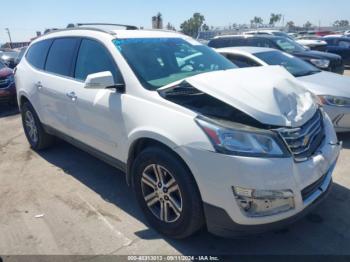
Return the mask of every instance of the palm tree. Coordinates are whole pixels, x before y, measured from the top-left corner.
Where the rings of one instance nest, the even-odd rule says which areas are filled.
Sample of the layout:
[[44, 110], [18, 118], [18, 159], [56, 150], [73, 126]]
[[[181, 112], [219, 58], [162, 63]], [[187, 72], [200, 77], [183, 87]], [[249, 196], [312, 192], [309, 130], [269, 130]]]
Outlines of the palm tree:
[[282, 18], [282, 14], [276, 14], [272, 13], [270, 17], [270, 22], [268, 23], [272, 26], [276, 26], [274, 25], [279, 22], [279, 20], [280, 22]]

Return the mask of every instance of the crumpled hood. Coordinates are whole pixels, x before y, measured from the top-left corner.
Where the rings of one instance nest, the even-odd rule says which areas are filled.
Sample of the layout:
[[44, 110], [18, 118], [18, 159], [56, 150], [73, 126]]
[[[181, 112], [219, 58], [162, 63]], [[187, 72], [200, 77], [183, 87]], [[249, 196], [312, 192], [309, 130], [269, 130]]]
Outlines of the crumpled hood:
[[230, 105], [254, 118], [260, 122], [268, 125], [292, 127], [297, 127], [302, 125], [312, 117], [316, 111], [317, 107], [310, 92], [306, 91], [297, 79], [296, 79], [283, 68], [280, 66], [267, 66], [262, 67], [234, 69], [223, 71], [217, 71], [196, 75], [185, 79], [191, 86]]
[[324, 71], [322, 71], [319, 73], [307, 76], [299, 77], [298, 79], [303, 82], [304, 86], [310, 91], [317, 95], [329, 95], [345, 97], [350, 97], [350, 77]]

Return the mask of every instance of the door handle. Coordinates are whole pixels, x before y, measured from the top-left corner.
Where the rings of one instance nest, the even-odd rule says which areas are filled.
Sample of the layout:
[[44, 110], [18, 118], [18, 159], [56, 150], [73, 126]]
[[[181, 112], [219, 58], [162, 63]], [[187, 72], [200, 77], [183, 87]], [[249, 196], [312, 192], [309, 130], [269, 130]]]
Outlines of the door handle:
[[73, 92], [66, 93], [67, 98], [68, 97], [73, 101], [75, 101], [77, 98], [76, 94], [74, 93], [76, 92], [71, 91]]
[[41, 82], [42, 81], [37, 81], [39, 82], [35, 83], [35, 87], [39, 90], [40, 90], [44, 87], [43, 86]]

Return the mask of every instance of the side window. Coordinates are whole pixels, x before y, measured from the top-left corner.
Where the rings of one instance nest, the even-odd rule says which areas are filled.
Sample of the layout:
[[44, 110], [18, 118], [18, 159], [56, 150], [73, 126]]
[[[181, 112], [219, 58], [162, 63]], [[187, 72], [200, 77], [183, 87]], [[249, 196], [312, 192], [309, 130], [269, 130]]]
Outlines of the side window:
[[250, 67], [251, 67], [262, 66], [253, 60], [247, 57], [239, 55], [228, 54], [224, 55], [232, 62], [236, 65], [241, 68]]
[[342, 40], [341, 39], [338, 43], [338, 46], [341, 47], [346, 48], [350, 48], [350, 41]]
[[74, 63], [77, 48], [79, 42], [79, 38], [61, 38], [59, 39], [55, 39], [50, 49], [47, 59], [45, 67], [46, 71], [65, 76], [72, 76], [73, 63]]
[[29, 63], [33, 66], [39, 69], [43, 69], [49, 48], [50, 48], [52, 41], [53, 40], [46, 40], [35, 43], [31, 46], [26, 54], [26, 58]]
[[117, 69], [113, 61], [111, 56], [106, 48], [101, 44], [96, 41], [88, 39], [83, 39], [80, 46], [75, 69], [75, 73], [74, 78], [84, 81], [89, 74], [91, 74], [106, 71], [110, 71], [112, 74], [116, 83], [122, 82], [121, 74]]
[[249, 44], [253, 46], [260, 47], [262, 47], [273, 48], [273, 47], [269, 40], [261, 38], [252, 38], [254, 39], [249, 39]]

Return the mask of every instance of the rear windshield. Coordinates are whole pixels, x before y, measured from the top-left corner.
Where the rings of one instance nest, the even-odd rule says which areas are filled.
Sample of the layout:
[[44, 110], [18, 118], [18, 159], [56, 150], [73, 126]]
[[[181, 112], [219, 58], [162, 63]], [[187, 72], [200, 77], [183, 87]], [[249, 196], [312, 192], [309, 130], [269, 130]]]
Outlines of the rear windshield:
[[210, 48], [192, 40], [187, 41], [181, 38], [133, 38], [131, 39], [117, 39], [113, 41], [116, 46], [130, 66], [140, 81], [147, 89], [154, 90], [171, 83], [188, 77], [207, 72], [236, 68], [236, 66], [224, 57], [214, 51]]
[[314, 74], [320, 72], [320, 70], [308, 63], [300, 59], [289, 54], [278, 51], [270, 51], [266, 52], [262, 52], [254, 54], [257, 57], [265, 62], [270, 65], [280, 65], [286, 68], [290, 73], [296, 77], [299, 77]]

